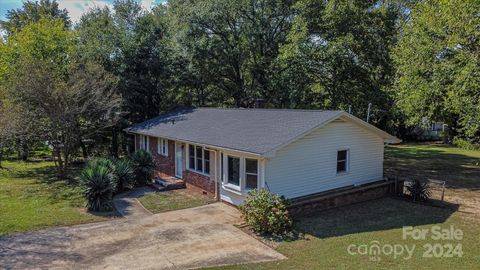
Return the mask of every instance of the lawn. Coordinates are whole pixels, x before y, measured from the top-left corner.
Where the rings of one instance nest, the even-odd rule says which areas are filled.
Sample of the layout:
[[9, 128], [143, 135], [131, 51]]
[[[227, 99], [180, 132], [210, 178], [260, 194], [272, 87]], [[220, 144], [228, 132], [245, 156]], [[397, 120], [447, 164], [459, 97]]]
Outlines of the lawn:
[[[480, 151], [467, 151], [456, 148], [437, 145], [415, 144], [390, 147], [386, 149], [385, 167], [393, 167], [398, 172], [425, 178], [439, 179], [447, 181], [446, 200], [452, 203], [444, 208], [426, 206], [396, 199], [388, 198], [328, 210], [297, 221], [294, 230], [298, 235], [297, 239], [280, 243], [276, 249], [289, 258], [287, 260], [267, 263], [221, 267], [212, 269], [479, 269], [480, 261], [480, 217], [478, 210], [480, 203]], [[421, 229], [430, 229], [436, 225], [443, 229], [449, 229], [451, 225], [463, 231], [463, 238], [459, 240], [433, 240], [431, 230], [425, 240], [403, 239], [403, 226], [414, 226]], [[363, 245], [370, 247], [377, 244], [381, 247], [388, 245], [407, 246], [410, 250], [415, 246], [412, 255], [409, 259], [406, 252], [396, 258], [385, 253], [360, 255], [358, 248]], [[457, 253], [452, 257], [422, 257], [428, 248], [426, 244], [435, 245], [436, 254], [445, 255], [440, 249], [446, 250], [460, 244], [463, 254], [459, 258]], [[352, 245], [357, 254], [349, 254], [348, 249]]]
[[62, 180], [58, 180], [54, 177], [55, 169], [52, 162], [35, 162], [29, 163], [17, 161], [5, 161], [1, 163], [5, 168], [0, 170], [0, 236], [16, 232], [26, 231], [44, 228], [52, 226], [69, 225], [106, 220], [109, 217], [87, 213], [84, 207], [85, 202], [80, 193], [78, 186], [74, 183], [68, 183]]
[[200, 206], [208, 203], [212, 200], [200, 191], [193, 188], [188, 188], [186, 189], [182, 189], [150, 193], [140, 198], [139, 199], [143, 206], [153, 213], [159, 213], [167, 211], [176, 210]]

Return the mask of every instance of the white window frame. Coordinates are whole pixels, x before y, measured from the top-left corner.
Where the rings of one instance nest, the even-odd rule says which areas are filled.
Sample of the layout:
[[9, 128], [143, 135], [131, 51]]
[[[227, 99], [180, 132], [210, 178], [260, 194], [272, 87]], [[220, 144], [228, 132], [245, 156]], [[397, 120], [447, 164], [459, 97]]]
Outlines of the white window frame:
[[[210, 165], [212, 161], [211, 159], [211, 155], [210, 150], [209, 150], [202, 146], [194, 144], [188, 144], [186, 150], [187, 162], [187, 166], [186, 166], [188, 170], [193, 172], [207, 176], [210, 176], [210, 173], [206, 171], [206, 166], [205, 151], [207, 151], [210, 153], [209, 158], [209, 170], [210, 172]], [[197, 167], [197, 147], [201, 147], [201, 151], [202, 153], [201, 158], [202, 166], [202, 170], [198, 170]], [[194, 165], [193, 169], [190, 165], [190, 146], [193, 146], [194, 150], [193, 157], [194, 155]]]
[[[338, 175], [347, 174], [349, 173], [350, 161], [350, 149], [348, 148], [339, 148], [341, 149], [337, 149], [335, 159], [335, 166], [336, 174]], [[345, 164], [345, 170], [339, 172], [338, 169], [337, 170], [339, 160], [338, 159], [338, 153], [341, 151], [346, 151]]]
[[[225, 184], [228, 186], [237, 190], [241, 190], [242, 182], [242, 157], [227, 154], [225, 157], [226, 161], [224, 163], [226, 167], [224, 171], [225, 171]], [[239, 160], [239, 184], [238, 186], [229, 182], [229, 171], [230, 169], [228, 165], [228, 157], [240, 159]]]
[[[252, 190], [246, 187], [246, 175], [247, 177], [246, 168], [246, 159], [255, 160], [257, 161], [257, 174], [247, 173], [257, 176], [257, 190], [261, 185], [261, 179], [262, 169], [260, 159], [252, 157], [248, 157], [227, 153], [223, 153], [223, 172], [222, 179], [223, 187], [229, 190], [237, 191], [239, 192]], [[238, 186], [229, 182], [228, 176], [229, 174], [228, 157], [239, 158], [240, 160], [240, 169], [239, 184]]]
[[[259, 185], [259, 171], [260, 167], [259, 164], [259, 160], [257, 159], [248, 158], [244, 158], [245, 160], [245, 164], [244, 168], [245, 174], [245, 189], [247, 190], [251, 190], [252, 188], [247, 187], [247, 175], [255, 175], [257, 180], [256, 188], [258, 189]], [[256, 162], [257, 170], [257, 172], [255, 173], [248, 173], [247, 171], [247, 167], [246, 165], [247, 159], [252, 160]]]
[[168, 139], [166, 139], [158, 137], [157, 140], [157, 153], [164, 156], [168, 156]]
[[148, 152], [150, 151], [149, 148], [149, 136], [143, 135], [139, 135], [140, 137], [139, 148], [140, 150], [144, 150]]

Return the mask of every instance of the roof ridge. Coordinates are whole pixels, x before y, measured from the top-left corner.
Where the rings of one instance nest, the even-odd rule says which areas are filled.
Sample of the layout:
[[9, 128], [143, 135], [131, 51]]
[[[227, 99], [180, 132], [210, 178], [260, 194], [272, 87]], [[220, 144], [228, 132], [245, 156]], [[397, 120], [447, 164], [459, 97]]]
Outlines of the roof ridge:
[[198, 107], [193, 109], [210, 110], [229, 110], [250, 111], [283, 111], [302, 112], [341, 112], [344, 110], [329, 110], [309, 109], [290, 109], [270, 108], [234, 108], [214, 107]]

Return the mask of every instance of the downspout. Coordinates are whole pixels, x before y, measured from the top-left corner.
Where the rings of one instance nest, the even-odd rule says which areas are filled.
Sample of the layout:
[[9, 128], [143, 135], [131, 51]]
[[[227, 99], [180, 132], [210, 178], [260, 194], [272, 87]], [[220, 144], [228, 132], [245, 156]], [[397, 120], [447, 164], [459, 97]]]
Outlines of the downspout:
[[217, 157], [217, 151], [216, 149], [206, 148], [208, 150], [214, 152], [215, 156], [214, 161], [215, 181], [215, 194], [214, 199], [217, 201], [221, 200], [220, 199], [218, 192], [218, 183], [219, 185], [218, 178], [219, 180], [218, 174]]

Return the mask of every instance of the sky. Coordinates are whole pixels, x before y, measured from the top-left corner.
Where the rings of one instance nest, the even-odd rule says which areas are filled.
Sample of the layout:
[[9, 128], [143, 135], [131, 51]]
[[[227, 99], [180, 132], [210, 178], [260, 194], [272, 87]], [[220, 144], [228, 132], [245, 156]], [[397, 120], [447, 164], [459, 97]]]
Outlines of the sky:
[[[57, 0], [60, 9], [67, 9], [69, 13], [70, 18], [74, 23], [78, 22], [82, 14], [89, 10], [91, 8], [97, 6], [97, 7], [112, 6], [113, 0]], [[21, 8], [23, 3], [26, 0], [0, 0], [0, 20], [4, 20], [8, 10]], [[165, 0], [135, 0], [140, 3], [141, 3], [142, 7], [148, 10], [154, 6], [160, 3], [165, 2]]]

